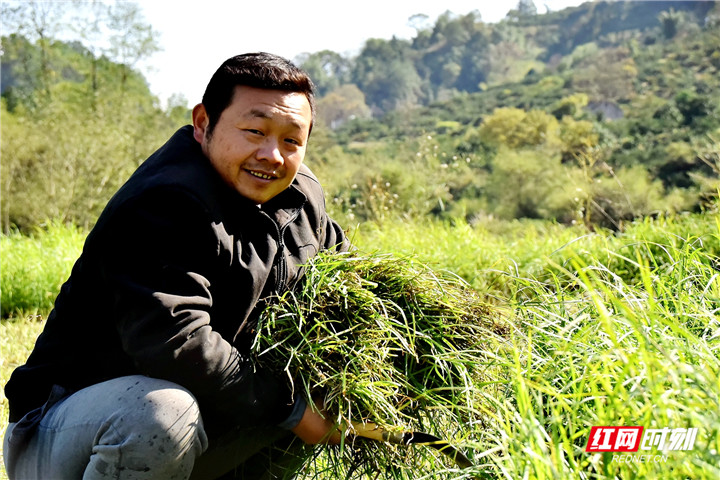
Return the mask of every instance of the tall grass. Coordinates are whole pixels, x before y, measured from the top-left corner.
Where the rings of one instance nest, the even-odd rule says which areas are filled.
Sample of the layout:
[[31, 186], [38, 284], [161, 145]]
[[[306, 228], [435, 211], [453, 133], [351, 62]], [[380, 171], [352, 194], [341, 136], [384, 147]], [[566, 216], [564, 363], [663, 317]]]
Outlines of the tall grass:
[[46, 314], [51, 309], [61, 285], [67, 278], [75, 260], [79, 256], [86, 233], [81, 229], [51, 222], [43, 228], [37, 228], [33, 234], [27, 236], [16, 232], [9, 235], [0, 235], [0, 315], [4, 318], [10, 315], [19, 316]]
[[[511, 392], [505, 399], [488, 399], [497, 409], [498, 428], [489, 444], [507, 453], [493, 459], [495, 471], [512, 478], [527, 476], [534, 478], [717, 478], [720, 473], [717, 443], [720, 426], [720, 324], [717, 319], [720, 306], [720, 283], [713, 258], [698, 248], [663, 246], [671, 261], [655, 264], [642, 260], [647, 253], [646, 244], [637, 243], [635, 265], [639, 281], [630, 284], [599, 261], [589, 263], [576, 257], [566, 275], [573, 284], [572, 290], [525, 279], [516, 279], [523, 292], [517, 311], [523, 326], [516, 336], [517, 349], [512, 360], [513, 375]], [[639, 425], [648, 428], [699, 428], [700, 434], [692, 452], [638, 452], [668, 455], [665, 462], [620, 463], [611, 453], [590, 455], [583, 451], [592, 425]], [[653, 263], [661, 259], [651, 256]]]
[[[470, 228], [466, 225], [445, 226], [428, 224], [360, 230], [355, 242], [401, 253], [426, 253], [426, 259], [459, 271], [472, 271], [474, 285], [513, 307], [517, 327], [511, 336], [512, 350], [495, 344], [495, 365], [508, 380], [501, 394], [478, 386], [477, 410], [484, 413], [486, 420], [464, 428], [457, 442], [476, 464], [476, 472], [495, 478], [718, 478], [720, 474], [720, 321], [720, 275], [718, 221], [713, 213], [640, 221], [618, 235], [585, 234], [572, 238], [572, 232], [553, 225], [531, 223], [525, 232], [516, 225], [505, 225], [503, 235], [492, 235], [487, 228]], [[699, 428], [699, 434], [692, 451], [642, 450], [634, 454], [592, 454], [584, 452], [591, 426], [636, 425], [651, 428]], [[467, 478], [473, 471], [454, 471], [437, 462], [432, 478]], [[451, 437], [459, 430], [448, 429]]]
[[[479, 382], [474, 387], [473, 419], [465, 424], [438, 426], [437, 431], [466, 453], [476, 467], [461, 471], [439, 456], [426, 455], [424, 446], [397, 447], [396, 463], [372, 470], [362, 478], [408, 478], [402, 464], [411, 464], [424, 454], [417, 478], [468, 478], [476, 473], [499, 479], [529, 478], [606, 479], [658, 478], [663, 479], [712, 479], [720, 477], [720, 267], [720, 236], [717, 215], [710, 213], [653, 219], [635, 223], [619, 234], [592, 233], [536, 222], [490, 223], [477, 226], [426, 223], [378, 226], [362, 225], [354, 235], [354, 242], [364, 250], [417, 256], [420, 261], [458, 273], [491, 302], [510, 309], [516, 327], [501, 341], [488, 335], [485, 361], [503, 381], [489, 388]], [[589, 430], [594, 425], [614, 426], [635, 425], [651, 428], [698, 428], [698, 436], [691, 451], [641, 451], [631, 454], [585, 453]], [[23, 361], [34, 334], [19, 338], [29, 322], [4, 320], [2, 324], [2, 376], [4, 381], [13, 365]], [[337, 448], [326, 448], [307, 466], [302, 478], [335, 479], [331, 466], [342, 452]], [[3, 271], [2, 288], [22, 283], [22, 276], [7, 277]]]

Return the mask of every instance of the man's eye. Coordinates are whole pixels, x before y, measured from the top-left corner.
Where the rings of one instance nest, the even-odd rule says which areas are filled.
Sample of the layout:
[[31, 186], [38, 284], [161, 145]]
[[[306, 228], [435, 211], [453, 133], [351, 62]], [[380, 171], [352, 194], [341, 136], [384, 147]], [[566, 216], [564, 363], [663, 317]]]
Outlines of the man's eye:
[[262, 132], [258, 130], [254, 129], [248, 129], [244, 130], [246, 131], [253, 134], [258, 135], [262, 135]]

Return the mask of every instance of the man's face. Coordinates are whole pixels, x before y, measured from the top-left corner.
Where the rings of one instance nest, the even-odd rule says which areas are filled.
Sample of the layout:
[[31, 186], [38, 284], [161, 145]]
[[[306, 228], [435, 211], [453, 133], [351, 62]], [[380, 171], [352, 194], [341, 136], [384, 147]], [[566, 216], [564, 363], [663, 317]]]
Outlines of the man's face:
[[201, 145], [204, 153], [227, 184], [245, 197], [259, 204], [265, 203], [287, 188], [293, 181], [304, 159], [312, 118], [309, 100], [301, 93], [262, 89], [238, 85], [231, 103], [222, 113], [211, 134], [207, 132], [208, 118], [203, 105], [197, 105], [193, 111], [194, 137]]

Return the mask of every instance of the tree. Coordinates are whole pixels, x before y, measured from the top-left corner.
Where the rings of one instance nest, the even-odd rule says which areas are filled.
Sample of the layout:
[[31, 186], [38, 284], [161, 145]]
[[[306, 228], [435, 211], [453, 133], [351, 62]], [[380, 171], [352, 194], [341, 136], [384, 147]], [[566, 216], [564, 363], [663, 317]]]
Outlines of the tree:
[[466, 45], [465, 51], [460, 61], [461, 71], [455, 82], [455, 87], [462, 91], [475, 92], [481, 90], [481, 84], [487, 81], [487, 76], [490, 70], [489, 52], [490, 40], [490, 35], [487, 27], [481, 23], [476, 23], [476, 27], [469, 40]]
[[683, 20], [683, 16], [682, 12], [678, 12], [671, 8], [668, 10], [662, 12], [657, 16], [662, 28], [663, 36], [667, 39], [672, 39], [677, 34], [679, 26]]
[[348, 120], [358, 118], [368, 118], [370, 115], [370, 108], [366, 105], [364, 94], [355, 85], [347, 84], [337, 88], [325, 96], [319, 99], [317, 103], [317, 117], [323, 123], [333, 129], [338, 127]]
[[591, 122], [584, 120], [576, 120], [569, 116], [564, 116], [560, 123], [560, 128], [559, 137], [561, 146], [563, 163], [576, 159], [579, 155], [583, 155], [592, 149], [598, 146], [599, 140], [599, 136]]
[[13, 33], [2, 37], [2, 77], [0, 82], [3, 90], [3, 98], [6, 102], [7, 110], [12, 111], [20, 105], [30, 106], [35, 100], [36, 91], [46, 91], [41, 85], [39, 67], [40, 63], [38, 59], [39, 55], [38, 48], [22, 35]]
[[27, 62], [23, 66], [28, 75], [33, 70], [37, 70], [36, 90], [42, 92], [48, 97], [53, 74], [51, 44], [53, 40], [64, 27], [64, 19], [68, 4], [61, 2], [26, 1], [28, 2], [2, 2], [3, 29], [14, 33], [25, 38], [31, 43], [38, 47], [39, 55], [36, 60], [39, 65], [31, 67]]
[[507, 19], [516, 21], [526, 19], [533, 16], [537, 15], [537, 8], [532, 0], [519, 0], [519, 1], [516, 7], [508, 12], [506, 16]]
[[429, 29], [431, 25], [428, 15], [420, 13], [411, 15], [408, 19], [408, 24], [411, 28], [415, 29], [417, 34], [421, 31]]
[[[156, 148], [186, 119], [181, 119], [182, 112], [173, 110], [167, 115], [157, 108], [157, 100], [151, 93], [144, 78], [134, 67], [138, 60], [153, 52], [148, 26], [143, 24], [136, 5], [126, 4], [117, 7], [112, 26], [104, 6], [87, 10], [88, 3], [63, 3], [61, 8], [45, 10], [32, 3], [17, 5], [10, 16], [15, 29], [32, 36], [27, 38], [16, 32], [3, 38], [3, 83], [7, 78], [12, 87], [3, 91], [2, 180], [0, 184], [2, 199], [2, 227], [5, 232], [12, 227], [28, 229], [42, 222], [53, 219], [85, 225], [91, 225], [111, 195], [144, 158]], [[60, 28], [69, 13], [85, 19], [87, 30], [86, 40], [100, 41], [101, 35], [91, 32], [95, 27], [100, 32], [108, 32], [115, 42], [114, 47], [86, 47], [79, 41], [62, 42], [41, 32], [68, 33]], [[120, 65], [107, 58], [111, 53], [126, 63]], [[34, 24], [43, 28], [28, 28]]]
[[552, 216], [550, 200], [562, 190], [567, 180], [564, 174], [558, 157], [540, 151], [526, 150], [513, 150], [502, 147], [494, 159], [486, 190], [491, 205], [495, 214], [502, 218], [508, 219], [519, 218], [548, 218]]
[[484, 79], [483, 69], [486, 65], [484, 59], [487, 43], [486, 39], [487, 35], [485, 26], [481, 21], [479, 12], [474, 11], [460, 17], [447, 11], [439, 17], [431, 31], [423, 32], [427, 35], [417, 37], [413, 43], [413, 47], [419, 54], [415, 62], [416, 69], [422, 80], [427, 99], [431, 101], [442, 99], [446, 92], [452, 93], [455, 89], [474, 91], [479, 90], [479, 85]]
[[375, 113], [383, 113], [399, 107], [403, 108], [419, 104], [422, 97], [422, 81], [415, 68], [412, 58], [413, 57], [409, 42], [395, 38], [388, 41], [377, 39], [368, 40], [360, 54], [356, 59], [353, 71], [353, 77], [357, 85], [365, 94], [368, 103]]
[[675, 95], [674, 102], [682, 116], [684, 125], [690, 125], [712, 114], [713, 110], [712, 103], [708, 97], [686, 90], [682, 90]]
[[[140, 7], [133, 2], [117, 2], [110, 4], [99, 2], [2, 2], [3, 27], [13, 33], [8, 37], [3, 37], [3, 47], [12, 43], [10, 59], [3, 58], [3, 63], [9, 61], [15, 77], [23, 77], [17, 83], [26, 89], [18, 94], [27, 101], [39, 101], [38, 92], [48, 96], [54, 84], [64, 81], [71, 71], [80, 76], [88, 76], [92, 103], [99, 89], [100, 64], [103, 58], [113, 60], [111, 77], [120, 80], [120, 93], [124, 92], [137, 73], [133, 70], [139, 62], [149, 57], [159, 50], [156, 33], [149, 24], [145, 23]], [[69, 49], [86, 58], [84, 62], [60, 53]], [[70, 35], [78, 36], [81, 41], [59, 42], [57, 37]], [[26, 42], [21, 51], [12, 48], [21, 46], [17, 38], [23, 38]], [[26, 90], [35, 91], [35, 98], [31, 99]], [[105, 60], [104, 68], [112, 66]], [[11, 101], [7, 108], [14, 107]]]
[[349, 83], [350, 65], [350, 61], [334, 51], [328, 50], [323, 50], [319, 52], [300, 55], [295, 61], [309, 74], [316, 87], [318, 96], [321, 97], [344, 84]]
[[573, 117], [581, 113], [583, 108], [587, 106], [588, 102], [588, 95], [580, 93], [578, 94], [574, 94], [564, 97], [556, 103], [551, 112], [559, 120], [566, 116]]
[[539, 110], [532, 110], [528, 112], [517, 108], [508, 107], [495, 109], [492, 114], [485, 118], [478, 131], [481, 139], [488, 144], [507, 147], [511, 149], [518, 149], [526, 147], [538, 146], [542, 144], [554, 145], [557, 141], [557, 136], [559, 127], [557, 119], [551, 115]]
[[160, 50], [157, 34], [150, 25], [145, 23], [140, 7], [136, 3], [126, 2], [116, 2], [113, 6], [109, 7], [107, 13], [107, 27], [110, 31], [109, 39], [111, 45], [107, 52], [110, 58], [120, 65], [121, 75], [121, 92], [124, 92], [130, 71], [142, 60], [149, 57]]
[[578, 62], [574, 69], [575, 72], [572, 79], [573, 85], [579, 92], [586, 93], [594, 101], [605, 101], [616, 102], [630, 99], [634, 94], [634, 82], [638, 73], [635, 62], [629, 50], [623, 47], [598, 50], [596, 54], [587, 57]]

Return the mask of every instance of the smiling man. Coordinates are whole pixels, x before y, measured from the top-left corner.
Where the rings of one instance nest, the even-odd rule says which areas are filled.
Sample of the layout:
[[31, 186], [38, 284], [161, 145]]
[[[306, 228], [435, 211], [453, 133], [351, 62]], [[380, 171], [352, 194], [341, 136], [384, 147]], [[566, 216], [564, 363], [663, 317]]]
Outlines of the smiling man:
[[145, 161], [108, 204], [92, 231], [26, 364], [17, 368], [5, 388], [10, 406], [10, 424], [5, 436], [4, 458], [10, 479], [52, 479], [291, 478], [311, 449], [305, 445], [339, 441], [331, 422], [308, 406], [308, 400], [294, 392], [285, 374], [267, 371], [253, 362], [250, 351], [258, 316], [271, 297], [293, 288], [302, 279], [302, 265], [323, 249], [346, 249], [347, 241], [340, 227], [327, 216], [322, 188], [303, 161], [314, 118], [313, 84], [304, 72], [280, 57], [258, 52], [228, 59], [211, 78], [201, 103], [193, 109], [193, 125], [181, 128], [169, 141]]
[[312, 109], [307, 96], [303, 93], [276, 91], [239, 85], [234, 94], [232, 103], [222, 113], [216, 124], [211, 123], [205, 106], [201, 103], [193, 109], [194, 137], [201, 145], [204, 153], [226, 183], [246, 198], [262, 204], [273, 198], [291, 185], [302, 164], [312, 123]]

